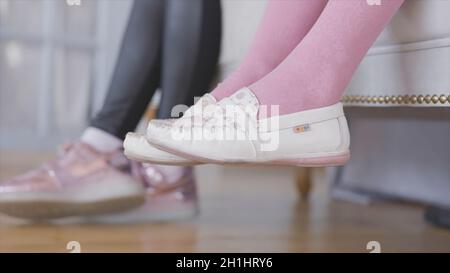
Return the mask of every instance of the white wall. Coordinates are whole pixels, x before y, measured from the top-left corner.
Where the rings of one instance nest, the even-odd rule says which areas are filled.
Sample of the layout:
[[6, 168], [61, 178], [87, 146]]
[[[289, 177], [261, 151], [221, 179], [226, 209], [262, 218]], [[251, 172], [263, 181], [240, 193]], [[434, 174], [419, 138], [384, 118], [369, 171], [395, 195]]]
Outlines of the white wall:
[[266, 6], [268, 0], [222, 0], [223, 16], [223, 26], [222, 49], [220, 60], [220, 64], [225, 72], [230, 72], [238, 63], [247, 51]]

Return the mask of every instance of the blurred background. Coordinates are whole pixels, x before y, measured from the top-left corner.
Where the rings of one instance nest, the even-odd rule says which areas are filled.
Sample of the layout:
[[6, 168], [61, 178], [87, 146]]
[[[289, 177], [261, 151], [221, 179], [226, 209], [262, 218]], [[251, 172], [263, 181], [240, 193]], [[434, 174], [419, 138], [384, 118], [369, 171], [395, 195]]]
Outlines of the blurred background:
[[[343, 100], [346, 104], [352, 133], [352, 161], [344, 168], [247, 168], [204, 166], [196, 168], [201, 194], [201, 214], [198, 219], [175, 225], [165, 224], [110, 228], [106, 233], [103, 227], [89, 226], [67, 227], [39, 225], [16, 228], [17, 221], [0, 217], [0, 239], [0, 251], [60, 251], [65, 239], [81, 238], [90, 251], [366, 251], [366, 242], [380, 240], [386, 251], [450, 251], [450, 232], [430, 225], [422, 219], [427, 206], [450, 207], [450, 148], [448, 144], [450, 133], [450, 20], [450, 1], [432, 0], [409, 0], [364, 59]], [[133, 0], [0, 0], [0, 180], [18, 174], [53, 156], [56, 147], [65, 140], [77, 138], [103, 103]], [[223, 33], [218, 79], [223, 78], [238, 64], [251, 41], [267, 0], [222, 0], [223, 16]], [[412, 96], [430, 97], [420, 105], [408, 99]], [[403, 99], [401, 104], [389, 103], [394, 97]], [[24, 243], [17, 238], [26, 238], [30, 243]], [[54, 238], [55, 231], [62, 236]]]
[[[0, 46], [1, 54], [0, 65], [1, 123], [0, 121], [1, 148], [49, 148], [57, 141], [68, 136], [75, 136], [86, 124], [88, 118], [101, 102], [105, 87], [108, 71], [104, 68], [113, 66], [114, 61], [111, 57], [107, 46], [108, 30], [117, 28], [108, 21], [109, 13], [106, 8], [113, 2], [127, 2], [125, 1], [87, 1], [76, 7], [68, 5], [66, 1], [29, 1], [23, 0], [15, 1], [1, 0], [0, 5]], [[36, 141], [28, 141], [33, 137]]]
[[[133, 0], [81, 0], [81, 2], [70, 0], [0, 0], [0, 149], [21, 148], [52, 148], [57, 143], [68, 137], [76, 137], [85, 127], [88, 120], [101, 106], [113, 69], [123, 33]], [[224, 10], [232, 9], [233, 13], [224, 12], [226, 24], [224, 31], [221, 59], [222, 69], [231, 69], [245, 52], [266, 2], [262, 0], [223, 1]], [[243, 26], [235, 23], [231, 16], [245, 19], [247, 24]], [[239, 29], [240, 36], [231, 35]], [[252, 9], [255, 14], [245, 14]], [[28, 141], [32, 136], [35, 141]]]

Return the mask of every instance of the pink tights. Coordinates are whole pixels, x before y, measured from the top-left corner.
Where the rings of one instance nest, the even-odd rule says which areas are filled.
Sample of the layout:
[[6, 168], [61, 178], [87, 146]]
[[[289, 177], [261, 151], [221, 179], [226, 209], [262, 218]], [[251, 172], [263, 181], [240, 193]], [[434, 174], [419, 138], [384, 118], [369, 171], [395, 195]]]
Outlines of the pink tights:
[[231, 95], [240, 88], [247, 86], [255, 93], [262, 105], [279, 105], [280, 115], [315, 108], [327, 106], [338, 102], [357, 67], [368, 50], [403, 2], [405, 0], [381, 0], [381, 5], [370, 5], [364, 0], [331, 0], [327, 1], [319, 0], [270, 0], [262, 21], [248, 53], [237, 70], [213, 90], [212, 94], [218, 99]]

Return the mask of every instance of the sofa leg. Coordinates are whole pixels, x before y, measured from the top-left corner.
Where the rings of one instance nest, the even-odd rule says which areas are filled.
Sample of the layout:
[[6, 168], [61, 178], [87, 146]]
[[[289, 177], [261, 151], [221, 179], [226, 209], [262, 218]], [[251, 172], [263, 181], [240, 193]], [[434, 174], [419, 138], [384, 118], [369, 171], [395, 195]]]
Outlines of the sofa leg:
[[435, 206], [431, 206], [426, 209], [424, 215], [425, 220], [430, 223], [434, 225], [449, 229], [450, 229], [450, 209], [448, 208], [443, 208]]
[[302, 200], [307, 200], [312, 187], [311, 178], [311, 168], [300, 168], [297, 170], [296, 179], [296, 183], [298, 191]]

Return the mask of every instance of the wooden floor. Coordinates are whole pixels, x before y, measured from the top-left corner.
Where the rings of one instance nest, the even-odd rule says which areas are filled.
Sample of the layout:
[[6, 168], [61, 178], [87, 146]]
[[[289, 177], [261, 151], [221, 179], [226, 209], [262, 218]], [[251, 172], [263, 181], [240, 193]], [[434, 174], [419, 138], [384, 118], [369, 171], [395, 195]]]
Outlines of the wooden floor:
[[[450, 252], [450, 231], [436, 228], [426, 224], [422, 219], [422, 208], [398, 204], [379, 204], [367, 206], [329, 200], [326, 185], [318, 184], [310, 202], [299, 200], [293, 181], [294, 170], [289, 168], [224, 168], [213, 166], [203, 166], [196, 170], [200, 180], [201, 214], [195, 219], [174, 223], [157, 223], [120, 225], [64, 224], [32, 224], [0, 216], [0, 252], [66, 252], [66, 244], [70, 241], [79, 241], [83, 252], [183, 252], [340, 252], [368, 252], [365, 245], [370, 241], [380, 241], [382, 252]], [[0, 177], [4, 179], [36, 164], [37, 161], [47, 156], [2, 152], [0, 159]]]

